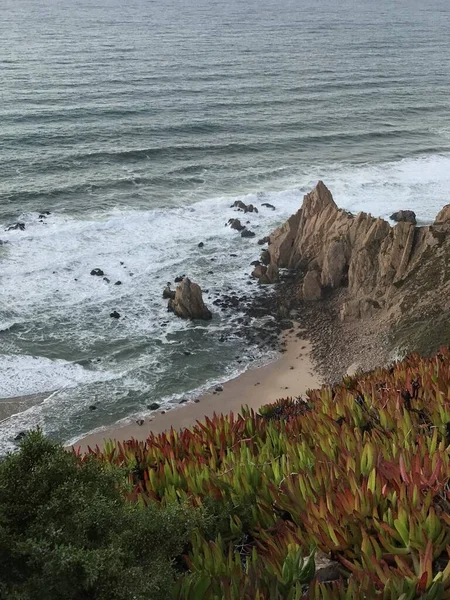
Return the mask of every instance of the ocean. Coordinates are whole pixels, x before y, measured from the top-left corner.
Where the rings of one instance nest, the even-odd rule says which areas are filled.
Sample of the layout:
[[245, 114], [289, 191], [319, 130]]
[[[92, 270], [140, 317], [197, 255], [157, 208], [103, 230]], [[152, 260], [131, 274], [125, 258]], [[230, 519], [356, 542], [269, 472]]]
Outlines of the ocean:
[[[151, 401], [169, 407], [274, 356], [263, 347], [249, 347], [235, 332], [240, 307], [222, 311], [211, 304], [220, 293], [257, 294], [257, 285], [249, 285], [250, 262], [260, 255], [256, 240], [266, 235], [299, 208], [304, 194], [323, 178], [341, 207], [387, 217], [396, 209], [414, 209], [420, 223], [429, 223], [444, 204], [450, 203], [450, 6], [447, 1], [289, 0], [216, 1], [150, 0], [3, 0], [0, 18], [0, 435], [0, 451], [11, 449], [18, 432], [38, 426], [54, 438], [68, 443], [99, 427], [148, 414]], [[210, 323], [184, 322], [168, 314], [161, 294], [166, 282], [185, 273], [201, 285], [214, 316]], [[244, 216], [257, 237], [246, 240], [224, 225], [230, 217], [242, 217], [230, 207], [237, 198], [255, 204], [260, 212]], [[109, 282], [89, 274], [93, 268], [102, 268]], [[25, 230], [6, 230], [9, 223], [24, 222]], [[118, 321], [108, 316], [114, 309], [122, 315]], [[264, 201], [275, 205], [275, 211], [261, 206]]]

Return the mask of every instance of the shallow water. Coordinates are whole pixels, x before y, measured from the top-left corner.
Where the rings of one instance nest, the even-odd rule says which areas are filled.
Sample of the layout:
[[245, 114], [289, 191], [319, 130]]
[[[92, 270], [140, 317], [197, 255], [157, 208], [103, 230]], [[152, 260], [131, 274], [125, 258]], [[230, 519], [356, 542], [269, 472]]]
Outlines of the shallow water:
[[[1, 231], [0, 262], [0, 398], [44, 393], [50, 399], [0, 423], [0, 445], [5, 449], [19, 430], [39, 424], [53, 436], [65, 440], [135, 413], [141, 414], [151, 401], [176, 402], [208, 384], [225, 379], [266, 354], [264, 349], [246, 349], [241, 339], [233, 335], [233, 313], [216, 311], [210, 324], [187, 324], [167, 315], [161, 292], [165, 282], [185, 272], [207, 289], [208, 304], [223, 290], [250, 293], [248, 263], [259, 255], [255, 239], [264, 236], [299, 207], [302, 196], [321, 178], [328, 184], [340, 206], [384, 216], [401, 207], [415, 210], [421, 223], [429, 222], [450, 199], [449, 44], [450, 8], [445, 0], [387, 2], [326, 1], [236, 2], [118, 2], [6, 0], [0, 23], [0, 224], [23, 220], [26, 231]], [[246, 241], [223, 225], [234, 213], [229, 206], [237, 198], [254, 203], [271, 202], [277, 209], [247, 216], [257, 238]], [[112, 283], [88, 275], [96, 267], [102, 268]], [[119, 322], [108, 317], [112, 309], [122, 313]], [[44, 209], [52, 212], [48, 219], [37, 219]]]

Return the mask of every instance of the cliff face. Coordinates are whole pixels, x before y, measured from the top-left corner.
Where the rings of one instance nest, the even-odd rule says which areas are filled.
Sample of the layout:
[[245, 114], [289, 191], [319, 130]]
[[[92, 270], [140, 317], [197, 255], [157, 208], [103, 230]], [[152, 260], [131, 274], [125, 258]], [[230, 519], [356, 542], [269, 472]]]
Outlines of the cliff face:
[[387, 221], [362, 212], [355, 216], [337, 207], [328, 188], [320, 180], [316, 187], [304, 197], [303, 204], [299, 211], [289, 218], [287, 222], [271, 234], [269, 249], [271, 263], [278, 267], [300, 270], [306, 275], [300, 295], [306, 300], [318, 299], [329, 290], [347, 288], [347, 299], [341, 309], [342, 319], [367, 317], [376, 314], [392, 319], [398, 319], [416, 310], [447, 311], [450, 307], [450, 205], [443, 207], [432, 226], [418, 227], [411, 223], [401, 222], [392, 227]]

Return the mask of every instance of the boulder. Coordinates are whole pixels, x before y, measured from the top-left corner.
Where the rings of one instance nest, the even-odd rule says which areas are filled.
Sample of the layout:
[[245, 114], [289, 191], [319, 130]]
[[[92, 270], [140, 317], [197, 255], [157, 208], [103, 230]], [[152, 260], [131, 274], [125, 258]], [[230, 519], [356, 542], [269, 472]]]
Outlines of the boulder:
[[169, 299], [168, 310], [172, 311], [181, 318], [188, 319], [198, 319], [209, 320], [212, 318], [212, 314], [206, 306], [203, 301], [201, 288], [197, 283], [191, 282], [189, 278], [185, 277], [181, 283], [177, 287], [175, 291], [175, 296], [173, 299]]
[[277, 283], [279, 280], [279, 271], [278, 267], [274, 264], [270, 263], [267, 268], [266, 275], [269, 284], [270, 283]]
[[261, 206], [269, 208], [273, 210], [275, 210], [275, 206], [272, 205], [272, 204], [265, 202], [261, 204]]
[[160, 406], [160, 404], [154, 402], [149, 405], [146, 407], [150, 410], [157, 410]]
[[263, 265], [259, 264], [260, 265], [255, 266], [255, 268], [252, 272], [251, 275], [253, 278], [260, 279], [265, 275], [267, 271], [267, 267]]
[[112, 318], [119, 319], [121, 315], [116, 311], [114, 309], [114, 311], [110, 313], [110, 317]]
[[204, 242], [201, 242], [198, 244], [198, 248], [203, 248], [204, 246]]
[[313, 271], [308, 271], [304, 279], [302, 289], [303, 298], [305, 302], [315, 301], [319, 300], [322, 296], [322, 292], [321, 277], [319, 271], [311, 270]]
[[247, 206], [244, 202], [240, 200], [236, 200], [231, 206], [231, 208], [238, 208], [236, 209], [241, 210], [246, 211], [244, 210], [248, 207]]
[[174, 283], [179, 283], [183, 281], [183, 280], [186, 276], [187, 275], [183, 275], [175, 277], [174, 281], [176, 282]]
[[258, 240], [258, 245], [261, 245], [270, 244], [270, 237], [268, 236], [266, 236]]
[[245, 213], [249, 212], [253, 212], [258, 213], [258, 209], [252, 204], [250, 204], [246, 206], [244, 210]]
[[115, 282], [114, 285], [117, 286], [122, 285], [122, 282], [119, 280]]
[[249, 230], [246, 228], [244, 228], [241, 232], [241, 237], [246, 238], [251, 238], [255, 236], [255, 233], [250, 230]]
[[242, 225], [239, 219], [229, 219], [228, 224], [231, 228], [232, 229], [239, 231], [241, 231], [245, 229], [245, 226]]
[[104, 274], [103, 270], [99, 268], [96, 268], [91, 270], [90, 275], [94, 276], [98, 276], [103, 277], [104, 275]]
[[264, 249], [261, 253], [261, 258], [260, 256], [261, 262], [262, 264], [267, 266], [270, 262], [270, 255], [269, 251], [265, 250]]
[[399, 210], [401, 211], [394, 212], [390, 217], [390, 219], [396, 222], [408, 222], [414, 224], [415, 226], [417, 222], [416, 219], [416, 215], [414, 211], [410, 210]]

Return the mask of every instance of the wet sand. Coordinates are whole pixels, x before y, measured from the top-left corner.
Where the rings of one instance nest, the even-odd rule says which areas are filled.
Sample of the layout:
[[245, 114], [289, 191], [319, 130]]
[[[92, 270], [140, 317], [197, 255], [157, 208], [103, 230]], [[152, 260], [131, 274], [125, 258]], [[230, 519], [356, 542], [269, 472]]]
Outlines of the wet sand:
[[200, 397], [197, 402], [191, 402], [172, 409], [163, 414], [157, 413], [146, 419], [142, 427], [135, 423], [115, 426], [87, 436], [73, 446], [84, 451], [89, 447], [93, 448], [97, 445], [101, 448], [106, 438], [121, 441], [130, 439], [145, 440], [150, 432], [159, 433], [173, 428], [177, 430], [192, 426], [195, 422], [215, 413], [238, 413], [244, 404], [257, 411], [261, 406], [275, 401], [280, 398], [302, 396], [307, 390], [321, 386], [320, 378], [314, 369], [311, 359], [311, 343], [298, 337], [298, 329], [293, 332], [289, 332], [284, 335], [285, 351], [278, 359], [263, 367], [250, 369], [236, 378], [224, 384], [222, 393], [211, 391]]

